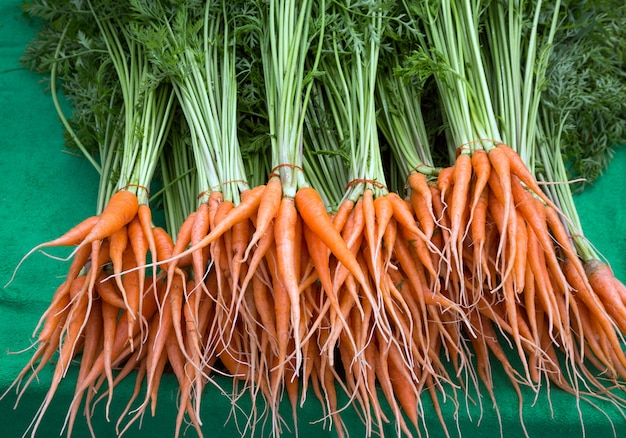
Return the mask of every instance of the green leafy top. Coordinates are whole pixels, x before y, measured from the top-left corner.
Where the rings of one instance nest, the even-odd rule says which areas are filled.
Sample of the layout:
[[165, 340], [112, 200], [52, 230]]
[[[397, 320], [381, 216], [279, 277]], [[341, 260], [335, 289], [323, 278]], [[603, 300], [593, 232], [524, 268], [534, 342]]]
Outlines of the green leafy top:
[[548, 142], [558, 141], [568, 169], [568, 178], [573, 179], [583, 178], [574, 186], [574, 190], [582, 190], [586, 184], [591, 184], [608, 165], [613, 155], [613, 148], [626, 142], [626, 6], [623, 2], [611, 0], [582, 1], [565, 1], [561, 18], [562, 24], [550, 58], [547, 74], [548, 80], [542, 98], [543, 123]]

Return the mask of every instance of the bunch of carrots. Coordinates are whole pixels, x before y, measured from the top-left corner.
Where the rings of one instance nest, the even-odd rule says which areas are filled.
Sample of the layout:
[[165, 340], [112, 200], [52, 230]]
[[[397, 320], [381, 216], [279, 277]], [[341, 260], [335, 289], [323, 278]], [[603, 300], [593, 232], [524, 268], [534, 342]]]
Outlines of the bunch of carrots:
[[[161, 376], [171, 369], [179, 384], [177, 435], [187, 421], [202, 436], [202, 390], [219, 374], [230, 376], [254, 402], [241, 431], [253, 435], [261, 428], [279, 436], [285, 424], [278, 409], [285, 394], [292, 408], [293, 422], [311, 387], [338, 436], [347, 435], [339, 399], [343, 393], [362, 418], [368, 436], [383, 432], [384, 424], [393, 421], [398, 435], [419, 433], [425, 392], [438, 411], [442, 393], [457, 401], [459, 394], [485, 387], [497, 408], [491, 373], [493, 357], [500, 363], [518, 394], [522, 418], [521, 385], [539, 391], [544, 380], [582, 399], [607, 399], [622, 408], [626, 367], [626, 288], [584, 240], [567, 188], [544, 190], [538, 181], [564, 182], [565, 172], [558, 145], [545, 147], [538, 112], [542, 80], [551, 42], [558, 29], [558, 4], [544, 28], [537, 21], [544, 9], [540, 1], [516, 15], [516, 5], [496, 1], [487, 8], [461, 1], [426, 2], [422, 5], [271, 0], [258, 5], [243, 1], [175, 2], [137, 1], [121, 5], [58, 1], [57, 9], [35, 1], [30, 12], [50, 21], [29, 61], [68, 84], [67, 93], [77, 106], [72, 124], [63, 117], [72, 139], [91, 158], [96, 145], [101, 184], [98, 212], [56, 239], [41, 244], [27, 254], [57, 246], [72, 247], [70, 268], [36, 329], [36, 350], [14, 383], [19, 400], [44, 366], [54, 366], [53, 381], [27, 433], [35, 434], [68, 368], [79, 359], [78, 378], [65, 426], [69, 437], [81, 407], [90, 428], [93, 405], [105, 400], [107, 420], [115, 388], [123, 379], [135, 376], [135, 389], [116, 425], [121, 436], [150, 409], [155, 414]], [[433, 158], [436, 143], [425, 112], [427, 99], [436, 99], [446, 124], [446, 148]], [[534, 154], [548, 157], [554, 171], [532, 168]], [[164, 207], [166, 226], [156, 225], [154, 198]], [[97, 100], [109, 102], [86, 111], [96, 85], [102, 87]], [[506, 40], [526, 42], [520, 52], [507, 52]], [[500, 78], [505, 54], [513, 73]], [[485, 22], [493, 39], [481, 46]], [[55, 62], [36, 61], [45, 50]], [[459, 45], [445, 35], [466, 35]], [[520, 98], [523, 114], [510, 112]], [[439, 418], [447, 435], [450, 418]]]

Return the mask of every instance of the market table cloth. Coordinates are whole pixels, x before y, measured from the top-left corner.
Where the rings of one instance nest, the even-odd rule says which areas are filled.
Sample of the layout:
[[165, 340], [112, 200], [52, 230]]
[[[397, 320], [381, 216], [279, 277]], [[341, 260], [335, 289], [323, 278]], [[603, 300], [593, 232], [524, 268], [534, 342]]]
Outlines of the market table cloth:
[[[64, 147], [62, 126], [42, 77], [23, 68], [18, 61], [29, 40], [35, 35], [37, 24], [22, 16], [19, 0], [0, 0], [0, 201], [0, 284], [7, 283], [21, 257], [35, 245], [58, 236], [85, 217], [94, 214], [98, 175], [81, 155]], [[0, 393], [4, 393], [29, 358], [32, 350], [14, 354], [32, 344], [31, 334], [67, 268], [67, 262], [51, 259], [38, 252], [25, 262], [9, 285], [0, 289]], [[626, 282], [626, 147], [619, 147], [607, 172], [591, 187], [575, 199], [586, 234], [611, 264], [618, 278]], [[556, 388], [544, 389], [536, 396], [529, 388], [524, 390], [523, 419], [530, 437], [554, 436], [579, 437], [583, 435], [582, 422], [586, 436], [626, 435], [626, 420], [612, 404], [595, 401], [597, 409]], [[461, 398], [458, 408], [449, 399], [442, 404], [451, 436], [512, 437], [525, 436], [519, 418], [517, 397], [503, 372], [496, 369], [494, 381], [502, 429], [487, 393], [477, 404]], [[26, 431], [50, 384], [52, 367], [48, 366], [26, 392], [15, 410], [16, 392], [9, 392], [0, 402], [0, 436], [19, 437]], [[174, 375], [167, 375], [162, 381], [155, 418], [146, 415], [141, 424], [136, 423], [126, 435], [136, 437], [173, 436], [178, 386]], [[211, 385], [207, 385], [202, 400], [203, 430], [206, 436], [224, 437], [239, 436], [236, 422], [230, 414], [234, 409], [229, 400]], [[73, 392], [78, 367], [72, 367], [60, 387], [36, 436], [59, 436]], [[97, 436], [114, 436], [116, 419], [133, 390], [134, 379], [132, 374], [116, 389], [110, 423], [105, 420], [104, 403], [98, 405], [92, 417]], [[312, 392], [298, 414], [299, 437], [336, 436], [335, 430], [327, 431], [319, 420], [323, 413]], [[444, 435], [429, 398], [424, 397], [423, 422], [432, 438]], [[362, 423], [354, 410], [347, 408], [342, 415], [352, 437], [364, 435]], [[84, 418], [78, 417], [73, 437], [89, 436]], [[289, 406], [285, 400], [283, 415], [291, 432], [286, 430], [285, 436], [293, 436]], [[215, 378], [228, 393], [232, 388], [228, 378]], [[245, 395], [239, 402], [244, 413], [251, 406]], [[384, 432], [390, 436], [395, 435], [395, 424], [390, 424]], [[61, 250], [52, 252], [62, 257], [70, 252]], [[190, 427], [186, 436], [195, 436], [195, 431]]]

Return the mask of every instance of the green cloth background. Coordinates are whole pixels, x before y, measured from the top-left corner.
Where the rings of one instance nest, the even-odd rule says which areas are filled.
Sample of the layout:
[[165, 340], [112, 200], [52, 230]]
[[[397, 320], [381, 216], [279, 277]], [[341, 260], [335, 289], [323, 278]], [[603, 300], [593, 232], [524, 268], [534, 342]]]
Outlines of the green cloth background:
[[[97, 188], [97, 174], [85, 159], [64, 148], [62, 126], [40, 76], [22, 68], [19, 59], [27, 43], [35, 34], [37, 26], [24, 18], [19, 8], [20, 0], [0, 0], [0, 179], [0, 304], [0, 392], [4, 392], [27, 361], [31, 353], [9, 354], [28, 347], [32, 341], [31, 334], [68, 266], [67, 262], [50, 259], [38, 252], [25, 262], [10, 285], [3, 288], [21, 257], [33, 246], [56, 237], [84, 218], [94, 213]], [[586, 234], [611, 263], [618, 277], [626, 282], [626, 148], [621, 147], [605, 176], [576, 200]], [[611, 404], [596, 402], [601, 411], [581, 402], [579, 411], [576, 399], [557, 389], [544, 390], [535, 398], [531, 391], [524, 391], [523, 417], [530, 436], [565, 436], [572, 438], [582, 436], [581, 419], [589, 436], [613, 436], [611, 419], [618, 437], [626, 432], [626, 421]], [[0, 403], [0, 436], [21, 437], [37, 410], [50, 383], [53, 367], [47, 367], [27, 391], [14, 411], [15, 393], [11, 391]], [[477, 407], [460, 405], [457, 432], [453, 416], [455, 407], [449, 400], [443, 406], [451, 435], [491, 437], [501, 436], [497, 416], [488, 398], [482, 398], [483, 412]], [[162, 381], [156, 416], [145, 415], [141, 428], [134, 426], [128, 436], [173, 436], [177, 386], [174, 376], [169, 375]], [[207, 386], [203, 395], [204, 435], [219, 437], [239, 436], [234, 421], [226, 421], [232, 406], [215, 388]], [[501, 371], [496, 371], [495, 386], [504, 435], [509, 437], [523, 436], [519, 418], [517, 397]], [[77, 366], [73, 367], [64, 380], [39, 430], [38, 437], [58, 436], [73, 392]], [[93, 420], [99, 437], [113, 436], [117, 414], [125, 405], [134, 384], [132, 375], [115, 392], [111, 424], [104, 420], [103, 402], [97, 407]], [[322, 423], [310, 424], [323, 414], [312, 392], [298, 415], [300, 437], [336, 436], [334, 432], [324, 431]], [[443, 434], [428, 397], [424, 397], [424, 420], [431, 436], [437, 437]], [[364, 430], [354, 410], [348, 409], [343, 413], [352, 437], [363, 436]], [[88, 436], [84, 419], [79, 417], [73, 434], [77, 437]], [[290, 426], [289, 408], [285, 402], [284, 416]], [[388, 436], [396, 435], [392, 423], [385, 431]], [[217, 379], [228, 391], [229, 380]], [[63, 248], [53, 254], [68, 255], [67, 248]], [[249, 408], [250, 403], [243, 401], [243, 409]], [[186, 436], [196, 436], [191, 428]]]

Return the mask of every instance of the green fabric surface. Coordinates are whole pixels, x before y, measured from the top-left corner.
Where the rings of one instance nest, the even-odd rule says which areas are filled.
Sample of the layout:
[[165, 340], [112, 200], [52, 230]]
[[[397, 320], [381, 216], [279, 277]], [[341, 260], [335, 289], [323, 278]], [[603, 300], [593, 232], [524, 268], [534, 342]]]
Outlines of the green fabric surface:
[[[0, 72], [0, 234], [0, 253], [4, 262], [0, 267], [0, 284], [8, 282], [20, 258], [35, 245], [58, 236], [82, 219], [95, 213], [98, 175], [84, 158], [63, 148], [63, 127], [55, 111], [50, 95], [45, 93], [40, 76], [21, 68], [19, 59], [27, 43], [35, 34], [37, 26], [24, 18], [19, 10], [20, 0], [0, 0]], [[31, 334], [68, 266], [69, 262], [51, 259], [37, 252], [23, 264], [11, 284], [0, 290], [0, 392], [4, 392], [30, 357], [32, 350], [10, 355], [31, 345]], [[612, 265], [618, 278], [626, 282], [626, 148], [620, 147], [607, 173], [576, 200], [586, 234]], [[537, 396], [530, 390], [524, 389], [523, 419], [530, 436], [566, 436], [570, 438], [583, 436], [582, 421], [587, 436], [613, 436], [613, 426], [617, 436], [626, 433], [626, 421], [613, 405], [596, 401], [598, 410], [553, 387], [549, 393], [545, 388]], [[21, 436], [36, 412], [50, 384], [53, 369], [49, 365], [28, 389], [15, 409], [16, 396], [14, 390], [0, 401], [0, 435], [8, 437]], [[482, 417], [480, 406], [469, 405], [461, 398], [458, 410], [458, 431], [454, 419], [455, 405], [448, 399], [443, 405], [451, 435], [500, 437], [498, 417], [485, 393], [482, 401]], [[163, 378], [155, 417], [145, 416], [141, 425], [134, 425], [128, 436], [173, 436], [176, 411], [177, 384], [172, 374]], [[231, 409], [230, 401], [208, 384], [203, 395], [202, 418], [204, 435], [220, 437], [239, 436], [235, 423], [229, 416]], [[523, 437], [517, 397], [501, 369], [495, 372], [495, 386], [504, 437]], [[59, 435], [74, 387], [78, 368], [73, 366], [63, 381], [36, 436], [46, 437]], [[111, 422], [105, 420], [103, 402], [98, 405], [92, 419], [98, 436], [114, 436], [115, 422], [133, 389], [134, 374], [115, 390]], [[321, 422], [313, 424], [323, 413], [312, 391], [298, 413], [300, 437], [336, 436], [335, 432], [325, 431]], [[428, 397], [423, 397], [424, 424], [432, 437], [444, 436]], [[364, 429], [355, 411], [348, 407], [342, 414], [352, 437], [363, 436]], [[79, 415], [73, 437], [89, 436], [83, 417]], [[70, 253], [66, 247], [50, 252], [60, 257]], [[217, 378], [218, 383], [230, 391], [229, 379]], [[284, 403], [284, 417], [291, 428], [289, 407]], [[244, 397], [240, 404], [244, 411], [250, 408], [250, 401]], [[395, 435], [395, 424], [390, 424], [385, 432], [390, 436]], [[189, 429], [186, 436], [195, 436], [193, 429]]]

